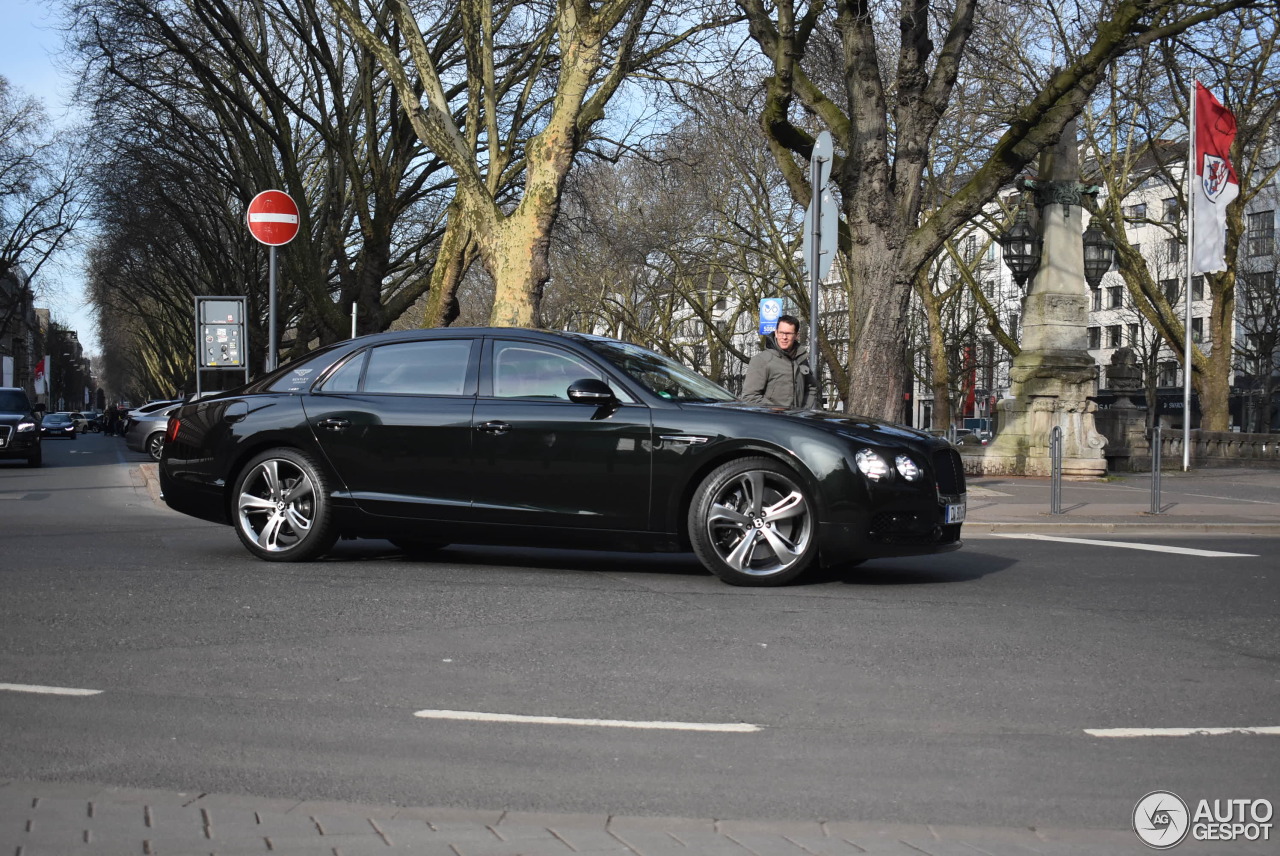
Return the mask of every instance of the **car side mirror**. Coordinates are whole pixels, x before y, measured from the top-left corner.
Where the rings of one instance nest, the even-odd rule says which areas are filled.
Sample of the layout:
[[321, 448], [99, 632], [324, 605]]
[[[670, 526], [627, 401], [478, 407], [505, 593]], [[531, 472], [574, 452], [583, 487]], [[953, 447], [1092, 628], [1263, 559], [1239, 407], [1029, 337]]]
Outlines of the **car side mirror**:
[[574, 382], [568, 387], [567, 392], [569, 400], [575, 403], [602, 406], [617, 402], [617, 398], [607, 383], [597, 378], [585, 378]]

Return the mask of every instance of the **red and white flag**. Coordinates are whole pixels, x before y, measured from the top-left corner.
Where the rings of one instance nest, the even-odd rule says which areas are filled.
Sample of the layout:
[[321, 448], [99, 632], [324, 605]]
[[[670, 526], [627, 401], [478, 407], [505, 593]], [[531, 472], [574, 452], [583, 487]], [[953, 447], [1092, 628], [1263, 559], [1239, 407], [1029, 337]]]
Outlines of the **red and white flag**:
[[1226, 270], [1225, 243], [1227, 220], [1226, 208], [1239, 195], [1239, 181], [1229, 159], [1229, 151], [1237, 132], [1236, 118], [1214, 96], [1206, 87], [1197, 82], [1195, 86], [1195, 136], [1194, 140], [1195, 178], [1192, 184], [1192, 208], [1194, 220], [1194, 243], [1190, 257], [1192, 273], [1206, 273]]
[[37, 363], [34, 370], [34, 389], [37, 394], [46, 394], [46, 383], [47, 367], [50, 359], [46, 356]]

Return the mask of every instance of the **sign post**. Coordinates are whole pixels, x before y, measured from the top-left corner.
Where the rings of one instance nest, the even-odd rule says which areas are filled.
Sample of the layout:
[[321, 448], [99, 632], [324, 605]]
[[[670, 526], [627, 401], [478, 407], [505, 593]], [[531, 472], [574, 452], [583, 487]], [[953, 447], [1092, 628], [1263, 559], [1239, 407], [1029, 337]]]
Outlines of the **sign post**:
[[270, 247], [269, 282], [268, 354], [266, 364], [267, 371], [273, 370], [277, 364], [277, 247], [287, 244], [296, 237], [299, 227], [299, 210], [293, 199], [286, 193], [276, 190], [265, 190], [256, 195], [249, 205], [247, 213], [247, 223], [253, 238]]
[[837, 231], [837, 210], [833, 196], [823, 191], [830, 176], [833, 156], [833, 144], [831, 134], [824, 130], [818, 135], [810, 160], [811, 202], [806, 213], [803, 234], [804, 257], [809, 276], [810, 298], [809, 337], [810, 364], [817, 391], [819, 410], [824, 407], [820, 367], [820, 353], [818, 337], [818, 324], [820, 316], [820, 282], [829, 270], [833, 258]]

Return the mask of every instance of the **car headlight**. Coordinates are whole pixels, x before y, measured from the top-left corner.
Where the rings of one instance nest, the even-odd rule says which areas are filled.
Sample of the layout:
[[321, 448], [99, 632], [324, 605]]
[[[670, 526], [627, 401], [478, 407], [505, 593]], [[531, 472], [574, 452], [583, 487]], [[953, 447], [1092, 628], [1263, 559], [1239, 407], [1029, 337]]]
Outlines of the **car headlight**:
[[890, 474], [890, 467], [883, 457], [870, 449], [863, 448], [855, 454], [855, 462], [861, 473], [873, 481], [878, 481]]
[[898, 455], [895, 459], [895, 467], [899, 475], [909, 482], [914, 482], [919, 480], [923, 477], [923, 472], [913, 459], [906, 455]]
[[32, 421], [20, 421], [17, 426], [17, 432], [22, 433], [34, 431], [37, 427], [36, 423]]

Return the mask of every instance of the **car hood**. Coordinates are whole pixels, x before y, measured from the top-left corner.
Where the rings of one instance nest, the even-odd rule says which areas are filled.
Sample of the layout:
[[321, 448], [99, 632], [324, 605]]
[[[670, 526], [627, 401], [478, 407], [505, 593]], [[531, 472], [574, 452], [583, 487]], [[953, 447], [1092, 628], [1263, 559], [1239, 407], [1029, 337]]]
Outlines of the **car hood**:
[[25, 412], [20, 412], [0, 411], [0, 420], [15, 421], [30, 417], [31, 415]]
[[766, 413], [782, 418], [794, 420], [839, 434], [854, 436], [867, 442], [893, 445], [908, 443], [934, 445], [938, 439], [926, 432], [895, 423], [868, 417], [816, 410], [789, 410], [779, 407], [741, 402], [719, 402], [695, 406], [711, 408]]

